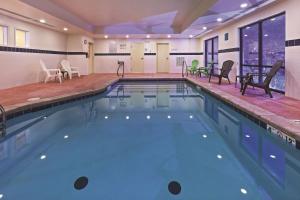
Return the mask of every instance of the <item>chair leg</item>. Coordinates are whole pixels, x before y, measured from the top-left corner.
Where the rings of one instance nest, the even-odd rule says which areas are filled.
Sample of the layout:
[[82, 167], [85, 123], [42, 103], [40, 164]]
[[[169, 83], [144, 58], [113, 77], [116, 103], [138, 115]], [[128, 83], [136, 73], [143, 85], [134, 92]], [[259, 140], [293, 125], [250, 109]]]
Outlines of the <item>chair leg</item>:
[[44, 83], [47, 83], [48, 82], [50, 77], [48, 75], [45, 79]]
[[270, 98], [274, 98], [273, 97], [271, 93], [271, 90], [268, 88], [266, 88], [267, 95], [268, 94], [269, 94]]
[[220, 85], [222, 80], [222, 77], [220, 75], [218, 84]]
[[228, 77], [227, 79], [229, 83], [230, 85], [231, 83], [229, 78]]
[[246, 82], [244, 85], [244, 87], [242, 91], [242, 95], [244, 95], [248, 85]]

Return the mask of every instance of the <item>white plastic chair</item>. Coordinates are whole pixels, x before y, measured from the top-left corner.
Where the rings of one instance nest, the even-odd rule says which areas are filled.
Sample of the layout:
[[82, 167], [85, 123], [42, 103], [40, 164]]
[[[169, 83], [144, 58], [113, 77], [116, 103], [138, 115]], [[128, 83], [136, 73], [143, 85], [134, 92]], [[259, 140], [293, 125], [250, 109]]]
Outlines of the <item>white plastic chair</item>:
[[61, 79], [62, 75], [60, 69], [48, 69], [43, 61], [44, 60], [40, 60], [40, 64], [42, 68], [42, 69], [45, 73], [46, 75], [45, 80], [44, 82], [46, 83], [52, 78], [56, 79], [57, 77], [60, 83], [62, 82], [62, 77]]
[[78, 77], [80, 77], [80, 75], [79, 71], [77, 67], [71, 67], [70, 62], [67, 60], [62, 60], [61, 63], [62, 69], [67, 72], [70, 79], [72, 79], [73, 74], [77, 74]]

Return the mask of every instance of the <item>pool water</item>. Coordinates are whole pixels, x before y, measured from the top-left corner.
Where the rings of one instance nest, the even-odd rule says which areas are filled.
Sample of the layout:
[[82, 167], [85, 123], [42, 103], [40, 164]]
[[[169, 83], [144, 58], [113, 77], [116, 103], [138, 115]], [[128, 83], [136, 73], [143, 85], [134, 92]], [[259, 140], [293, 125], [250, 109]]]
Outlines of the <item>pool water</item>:
[[178, 82], [121, 82], [113, 86], [106, 92], [100, 95], [29, 114], [10, 120], [7, 137], [0, 142], [0, 199], [57, 200], [97, 199], [110, 200], [167, 200], [171, 199], [200, 200], [218, 200], [222, 199], [235, 200], [300, 200], [300, 151], [267, 132], [267, 130], [259, 126], [220, 101], [190, 84]]

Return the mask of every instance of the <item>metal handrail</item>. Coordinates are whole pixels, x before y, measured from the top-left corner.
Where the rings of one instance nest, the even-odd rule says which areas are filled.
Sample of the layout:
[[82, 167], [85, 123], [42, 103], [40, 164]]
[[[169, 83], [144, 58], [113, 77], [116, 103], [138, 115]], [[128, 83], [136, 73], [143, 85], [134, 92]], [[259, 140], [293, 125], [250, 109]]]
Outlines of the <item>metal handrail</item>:
[[[188, 67], [185, 60], [183, 60], [182, 67], [182, 77], [184, 77], [184, 70], [186, 73], [186, 74], [188, 77], [187, 68]], [[185, 70], [183, 69], [185, 68]]]
[[6, 134], [6, 113], [4, 108], [1, 104], [0, 106], [0, 115], [2, 119], [0, 122], [0, 137], [4, 137]]
[[125, 67], [124, 61], [118, 61], [118, 66], [119, 64], [117, 71], [117, 76], [119, 77], [120, 76], [119, 72], [122, 67], [122, 75], [121, 75], [123, 79], [124, 75], [124, 65]]

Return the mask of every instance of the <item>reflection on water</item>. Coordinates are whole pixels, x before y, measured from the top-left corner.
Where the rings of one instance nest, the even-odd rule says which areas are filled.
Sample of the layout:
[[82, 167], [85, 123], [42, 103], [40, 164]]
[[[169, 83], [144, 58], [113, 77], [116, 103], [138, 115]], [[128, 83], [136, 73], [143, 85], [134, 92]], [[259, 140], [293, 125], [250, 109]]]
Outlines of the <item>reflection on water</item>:
[[[57, 198], [56, 194], [65, 194], [64, 199], [79, 199], [83, 196], [70, 195], [74, 192], [63, 184], [71, 181], [77, 176], [88, 175], [92, 186], [93, 180], [100, 176], [106, 181], [98, 183], [105, 188], [107, 199], [113, 199], [114, 188], [119, 182], [130, 191], [130, 183], [134, 181], [123, 175], [130, 172], [118, 173], [110, 163], [118, 165], [122, 162], [122, 167], [131, 171], [133, 167], [135, 172], [142, 180], [153, 180], [153, 185], [143, 185], [138, 181], [136, 190], [140, 192], [140, 199], [168, 199], [168, 192], [162, 189], [169, 182], [169, 178], [178, 178], [183, 188], [182, 199], [219, 199], [223, 198], [240, 199], [248, 199], [297, 200], [300, 194], [300, 152], [267, 132], [267, 131], [230, 108], [218, 100], [184, 82], [151, 82], [142, 84], [132, 83], [121, 83], [116, 85], [109, 91], [102, 95], [23, 116], [9, 121], [8, 137], [0, 142], [0, 194], [13, 197], [19, 197], [23, 194], [32, 195], [30, 199], [36, 198], [35, 193], [39, 184], [43, 182], [44, 187], [52, 187], [52, 191], [42, 190], [37, 194], [44, 199]], [[55, 176], [61, 176], [61, 188], [53, 186]], [[113, 182], [115, 173], [124, 178]], [[151, 154], [151, 163], [146, 162], [147, 153]], [[94, 190], [94, 195], [103, 195], [100, 190]], [[230, 191], [234, 185], [240, 186], [236, 190]], [[216, 187], [220, 187], [219, 193], [215, 194]], [[141, 165], [142, 172], [135, 165]], [[57, 157], [56, 162], [49, 162]], [[139, 152], [137, 158], [132, 156]], [[139, 160], [148, 165], [143, 166]], [[201, 194], [198, 187], [203, 188]], [[130, 199], [125, 195], [123, 199]], [[128, 147], [135, 146], [132, 150]], [[110, 188], [106, 184], [114, 186]], [[150, 197], [153, 192], [155, 196]], [[104, 170], [103, 174], [99, 169]]]

